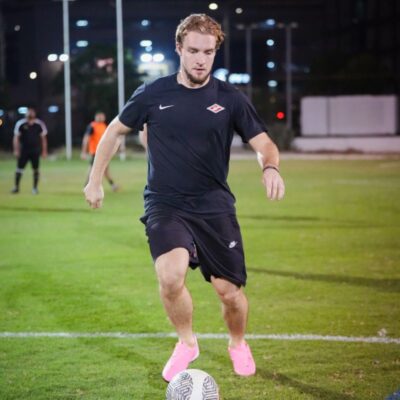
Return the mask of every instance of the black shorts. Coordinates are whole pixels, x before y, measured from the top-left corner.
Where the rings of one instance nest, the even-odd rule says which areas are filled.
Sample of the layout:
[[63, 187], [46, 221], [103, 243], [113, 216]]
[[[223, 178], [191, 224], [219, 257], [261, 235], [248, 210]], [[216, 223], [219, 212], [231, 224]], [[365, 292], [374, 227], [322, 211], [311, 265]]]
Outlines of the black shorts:
[[244, 258], [243, 245], [240, 228], [235, 215], [222, 215], [209, 218], [202, 218], [174, 210], [159, 210], [141, 219], [145, 224], [151, 253], [154, 261], [161, 255], [177, 248], [186, 248], [190, 256], [190, 267], [195, 268], [199, 267], [205, 279], [210, 282], [212, 276], [225, 279], [239, 286], [245, 286], [247, 277]]
[[30, 161], [31, 163], [32, 169], [36, 170], [39, 169], [40, 152], [26, 152], [22, 151], [19, 158], [18, 159], [17, 164], [17, 168], [21, 170], [23, 170], [28, 162]]

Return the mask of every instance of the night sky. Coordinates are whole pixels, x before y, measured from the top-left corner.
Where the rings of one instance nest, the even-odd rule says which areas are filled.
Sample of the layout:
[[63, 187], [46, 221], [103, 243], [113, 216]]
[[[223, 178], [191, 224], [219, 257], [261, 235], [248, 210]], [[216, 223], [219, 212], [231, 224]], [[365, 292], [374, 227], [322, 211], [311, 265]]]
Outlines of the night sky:
[[[142, 40], [152, 40], [151, 54], [162, 53], [172, 70], [176, 70], [178, 59], [174, 50], [174, 32], [179, 21], [189, 14], [196, 12], [207, 13], [222, 23], [228, 36], [229, 52], [225, 43], [216, 58], [215, 69], [228, 68], [231, 73], [246, 73], [245, 32], [236, 28], [240, 25], [257, 24], [257, 28], [252, 30], [252, 79], [256, 103], [268, 103], [268, 111], [261, 112], [268, 123], [284, 105], [286, 71], [285, 58], [285, 35], [283, 29], [269, 29], [266, 20], [274, 20], [275, 24], [297, 22], [298, 28], [293, 30], [292, 43], [292, 66], [295, 113], [299, 99], [305, 94], [336, 94], [335, 90], [359, 91], [351, 74], [347, 72], [355, 56], [368, 54], [376, 65], [362, 65], [377, 83], [365, 89], [372, 93], [399, 93], [399, 56], [400, 30], [396, 22], [399, 18], [400, 6], [397, 0], [376, 1], [372, 0], [245, 0], [239, 1], [219, 0], [217, 10], [210, 10], [209, 1], [123, 0], [124, 48], [130, 55], [132, 64], [137, 66], [145, 49], [139, 45]], [[11, 121], [18, 117], [16, 110], [23, 105], [35, 105], [44, 118], [53, 103], [62, 107], [62, 96], [55, 94], [55, 65], [50, 65], [48, 54], [63, 54], [62, 2], [53, 0], [0, 0], [1, 13], [0, 30], [0, 109], [8, 115]], [[70, 2], [69, 10], [71, 62], [85, 52], [98, 45], [115, 46], [116, 40], [115, 0], [76, 0]], [[77, 100], [73, 111], [84, 120], [91, 111], [81, 110], [86, 106]], [[50, 125], [64, 116], [50, 115]], [[343, 85], [334, 80], [341, 72], [343, 77]], [[270, 80], [277, 82], [277, 87], [269, 87]], [[87, 26], [78, 26], [80, 20], [87, 21]], [[274, 40], [274, 46], [267, 46], [267, 40]], [[130, 94], [127, 87], [126, 99]], [[37, 74], [32, 80], [32, 72]], [[352, 79], [351, 84], [344, 79]], [[78, 122], [77, 130], [82, 129]]]

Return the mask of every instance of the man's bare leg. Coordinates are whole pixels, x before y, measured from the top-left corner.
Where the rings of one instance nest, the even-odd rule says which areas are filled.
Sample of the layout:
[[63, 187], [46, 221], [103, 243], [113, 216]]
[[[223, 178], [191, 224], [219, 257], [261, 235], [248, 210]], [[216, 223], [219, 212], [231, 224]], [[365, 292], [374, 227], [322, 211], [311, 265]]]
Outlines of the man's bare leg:
[[192, 325], [193, 305], [191, 296], [185, 285], [185, 279], [188, 268], [189, 260], [189, 254], [187, 250], [183, 248], [177, 248], [156, 258], [155, 266], [159, 283], [160, 294], [164, 307], [171, 322], [175, 328], [180, 340], [191, 347], [195, 346], [195, 339], [193, 335]]
[[228, 351], [233, 364], [233, 368], [236, 374], [243, 376], [250, 376], [255, 374], [256, 370], [255, 362], [250, 349], [244, 338], [247, 323], [248, 309], [248, 304], [247, 299], [242, 289], [230, 282], [220, 278], [216, 278], [212, 277], [211, 281], [217, 293], [221, 300], [223, 309], [223, 315], [229, 331], [230, 337]]
[[237, 287], [236, 285], [224, 279], [212, 277], [211, 280], [212, 284], [222, 303], [223, 316], [229, 331], [230, 337], [229, 347], [235, 347], [243, 343], [247, 324], [248, 310], [248, 302], [242, 288]]

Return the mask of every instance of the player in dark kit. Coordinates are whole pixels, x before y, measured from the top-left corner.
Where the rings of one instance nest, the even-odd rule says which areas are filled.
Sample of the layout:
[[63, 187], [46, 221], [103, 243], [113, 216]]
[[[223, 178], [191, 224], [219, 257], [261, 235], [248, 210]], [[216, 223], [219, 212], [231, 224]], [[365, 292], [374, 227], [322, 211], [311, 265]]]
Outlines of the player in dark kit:
[[174, 375], [183, 370], [199, 355], [199, 348], [192, 327], [193, 303], [185, 284], [188, 266], [195, 267], [199, 266], [204, 278], [212, 284], [223, 305], [223, 313], [230, 335], [228, 350], [236, 373], [243, 376], [254, 375], [256, 368], [251, 351], [245, 340], [248, 306], [243, 287], [246, 283], [246, 273], [241, 234], [235, 213], [234, 198], [227, 183], [230, 148], [235, 130], [255, 150], [262, 172], [262, 177], [268, 197], [272, 200], [284, 197], [284, 184], [279, 172], [279, 154], [277, 148], [266, 133], [266, 129], [248, 99], [234, 87], [211, 76], [211, 70], [216, 53], [224, 38], [220, 25], [207, 15], [194, 13], [181, 22], [176, 31], [176, 50], [180, 58], [180, 68], [178, 73], [141, 86], [134, 93], [119, 116], [112, 121], [99, 145], [89, 182], [85, 189], [86, 200], [94, 208], [101, 207], [103, 199], [102, 175], [112, 155], [115, 144], [120, 136], [145, 127], [147, 131], [148, 181], [144, 192], [145, 212], [143, 217], [160, 288], [160, 294], [166, 311], [179, 336], [179, 340], [171, 357], [165, 366], [161, 376], [169, 382]]
[[15, 185], [11, 192], [15, 194], [19, 192], [20, 181], [25, 167], [28, 162], [30, 162], [33, 170], [33, 185], [32, 194], [38, 194], [39, 170], [40, 155], [44, 158], [47, 157], [47, 129], [45, 123], [36, 117], [36, 111], [32, 108], [28, 108], [26, 115], [26, 117], [18, 121], [14, 129], [14, 133], [13, 146], [14, 154], [17, 158], [17, 167], [15, 175]]

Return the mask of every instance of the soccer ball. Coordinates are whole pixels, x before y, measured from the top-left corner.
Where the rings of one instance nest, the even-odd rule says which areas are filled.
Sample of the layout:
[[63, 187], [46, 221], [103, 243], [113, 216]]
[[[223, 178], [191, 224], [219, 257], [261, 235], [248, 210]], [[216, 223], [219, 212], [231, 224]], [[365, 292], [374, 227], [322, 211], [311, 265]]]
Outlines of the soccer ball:
[[170, 382], [167, 388], [166, 396], [166, 400], [219, 400], [219, 392], [218, 387], [213, 377], [201, 370], [195, 369], [187, 369], [176, 375]]

